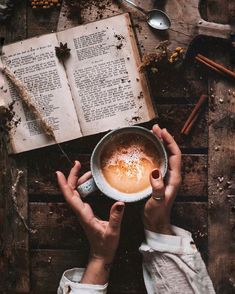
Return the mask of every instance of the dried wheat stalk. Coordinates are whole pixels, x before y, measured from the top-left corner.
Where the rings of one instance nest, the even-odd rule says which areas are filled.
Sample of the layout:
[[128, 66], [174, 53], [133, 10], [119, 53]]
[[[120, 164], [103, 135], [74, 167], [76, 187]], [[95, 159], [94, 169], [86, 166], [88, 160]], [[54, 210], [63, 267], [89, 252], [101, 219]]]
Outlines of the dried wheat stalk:
[[11, 188], [11, 198], [13, 202], [14, 208], [18, 216], [22, 222], [26, 230], [31, 233], [34, 234], [38, 231], [37, 230], [31, 229], [26, 222], [25, 218], [24, 217], [19, 210], [17, 202], [17, 194], [18, 186], [21, 176], [22, 178], [23, 172], [24, 171], [16, 169], [18, 170], [17, 171], [16, 179], [14, 183]]
[[4, 66], [5, 67], [0, 67], [0, 69], [5, 76], [11, 81], [18, 93], [21, 98], [27, 106], [29, 109], [34, 115], [37, 118], [40, 125], [47, 135], [56, 141], [56, 139], [52, 128], [42, 116], [34, 104], [33, 100], [26, 87], [25, 86], [15, 75], [8, 67]]

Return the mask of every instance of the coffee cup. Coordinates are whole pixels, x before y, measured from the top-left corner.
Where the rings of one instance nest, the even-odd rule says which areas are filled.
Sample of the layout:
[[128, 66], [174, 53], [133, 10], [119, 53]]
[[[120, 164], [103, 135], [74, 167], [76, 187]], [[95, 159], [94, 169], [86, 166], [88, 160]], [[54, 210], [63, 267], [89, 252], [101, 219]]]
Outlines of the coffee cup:
[[150, 174], [152, 170], [156, 168], [160, 169], [163, 178], [167, 171], [168, 160], [166, 151], [162, 143], [155, 134], [145, 128], [138, 126], [132, 126], [113, 130], [107, 134], [98, 142], [91, 155], [90, 166], [92, 177], [84, 183], [76, 188], [82, 198], [84, 198], [94, 192], [99, 190], [108, 197], [118, 201], [129, 202], [133, 202], [141, 200], [151, 195], [152, 189], [150, 182]]

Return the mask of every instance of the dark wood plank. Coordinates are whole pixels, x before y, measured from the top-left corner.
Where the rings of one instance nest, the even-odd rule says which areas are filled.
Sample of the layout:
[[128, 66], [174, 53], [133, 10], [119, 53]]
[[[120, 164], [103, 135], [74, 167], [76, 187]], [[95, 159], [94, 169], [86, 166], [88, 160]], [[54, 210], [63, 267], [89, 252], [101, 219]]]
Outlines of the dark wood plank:
[[26, 38], [26, 4], [27, 0], [23, 0], [21, 1], [17, 1], [16, 6], [12, 15], [8, 22], [0, 25], [0, 36], [5, 38], [5, 44], [6, 44], [18, 41]]
[[[64, 270], [75, 267], [85, 267], [88, 257], [78, 250], [31, 250], [32, 291], [34, 293], [46, 293], [51, 292], [55, 293], [59, 283], [59, 281]], [[140, 253], [128, 254], [124, 254], [116, 259], [114, 263], [109, 283], [110, 284], [108, 293], [116, 293], [123, 294], [132, 293], [141, 294], [146, 293], [145, 290], [142, 275], [141, 260]]]
[[[29, 167], [29, 177], [28, 181], [29, 193], [32, 195], [41, 195], [43, 200], [43, 195], [54, 195], [61, 194], [56, 181], [55, 172], [57, 170], [62, 170], [66, 174], [68, 174], [70, 167], [64, 159], [57, 154], [53, 153], [54, 154], [48, 154], [46, 158], [42, 162], [40, 154], [38, 158], [34, 157], [32, 162], [30, 160]], [[207, 155], [193, 155], [183, 155], [183, 165], [182, 174], [183, 180], [180, 191], [179, 190], [179, 195], [185, 197], [190, 196], [207, 197]], [[81, 174], [89, 170], [89, 163], [90, 155], [84, 155], [80, 154], [78, 155], [70, 154], [71, 158], [80, 160], [82, 164], [83, 168]]]
[[235, 2], [232, 0], [228, 0], [228, 7], [229, 19], [229, 23], [233, 24], [235, 21]]
[[[210, 85], [211, 91], [211, 95], [214, 95], [213, 106], [209, 113], [209, 168], [208, 172], [209, 180], [209, 216], [208, 220], [209, 230], [209, 271], [215, 286], [217, 293], [234, 293], [235, 289], [234, 282], [234, 270], [231, 266], [235, 256], [235, 251], [234, 228], [231, 216], [234, 212], [234, 205], [235, 193], [232, 188], [235, 182], [235, 135], [234, 128], [235, 106], [235, 90], [234, 83], [222, 79], [217, 81], [212, 80]], [[222, 55], [222, 51], [217, 51], [217, 60], [224, 64], [228, 64], [229, 56], [226, 54]]]
[[165, 105], [157, 104], [157, 108], [159, 117], [158, 121], [160, 126], [167, 128], [169, 132], [173, 134], [176, 141], [182, 150], [184, 148], [202, 149], [202, 148], [206, 149], [208, 146], [208, 110], [205, 108], [200, 115], [190, 135], [185, 137], [180, 134], [180, 132], [185, 122], [193, 109], [194, 105], [175, 104], [169, 105]]
[[[6, 291], [19, 292], [28, 292], [30, 287], [29, 276], [29, 260], [28, 249], [29, 251], [28, 233], [20, 218], [18, 212], [22, 215], [27, 224], [28, 218], [28, 196], [26, 187], [27, 185], [27, 171], [24, 163], [20, 162], [15, 163], [11, 160], [4, 160], [2, 165], [4, 172], [4, 176], [8, 178], [3, 180], [3, 190], [1, 196], [5, 198], [1, 201], [3, 205], [1, 208], [1, 218], [3, 221], [3, 226], [1, 227], [0, 236], [2, 241], [1, 248], [0, 265], [1, 263], [0, 272], [1, 276], [0, 287]], [[14, 196], [12, 193], [12, 186], [15, 182], [18, 170], [24, 172], [17, 186], [17, 192]], [[16, 201], [17, 211], [14, 206], [12, 197], [16, 197]]]
[[[234, 83], [227, 82], [222, 79], [217, 80], [212, 80], [210, 84], [210, 95], [214, 97], [210, 100], [209, 123], [209, 153], [208, 188], [209, 195], [208, 227], [209, 271], [217, 293], [234, 293], [235, 289], [234, 277], [235, 277], [234, 265], [235, 255], [234, 227], [231, 215], [234, 215], [234, 200], [235, 192], [231, 189], [235, 180], [235, 151], [234, 144], [235, 140], [234, 131], [235, 96], [231, 95], [234, 91]], [[231, 22], [232, 18], [232, 14], [230, 10], [232, 6], [229, 0], [225, 1], [212, 1], [208, 0], [208, 21], [216, 21], [224, 23]], [[209, 51], [213, 59], [228, 66], [230, 59], [226, 45], [218, 41], [215, 47]]]
[[200, 79], [201, 75], [200, 76], [197, 72], [198, 76], [194, 73], [194, 79], [188, 77], [186, 73], [175, 71], [173, 68], [172, 71], [166, 71], [162, 70], [159, 74], [155, 74], [149, 73], [149, 79], [151, 87], [154, 96], [154, 100], [158, 103], [158, 101], [166, 101], [165, 103], [173, 104], [183, 100], [186, 103], [194, 103], [198, 100], [200, 95], [208, 93], [207, 86], [207, 79]]
[[67, 269], [75, 267], [84, 267], [86, 263], [87, 258], [88, 257], [76, 250], [61, 251], [57, 250], [32, 250], [31, 253], [31, 291], [34, 293], [38, 293], [51, 292], [55, 293], [59, 283], [62, 273]]
[[45, 12], [45, 10], [35, 10], [28, 6], [27, 11], [28, 23], [27, 32], [27, 36], [28, 38], [40, 35], [51, 33], [56, 31], [60, 10], [58, 9], [49, 10], [48, 12]]
[[235, 167], [234, 144], [235, 140], [234, 129], [234, 122], [231, 121], [235, 114], [234, 102], [234, 97], [228, 94], [228, 89], [235, 92], [235, 87], [231, 84], [220, 81], [211, 85], [214, 90], [216, 97], [223, 97], [225, 103], [221, 104], [217, 98], [214, 106], [216, 111], [210, 113], [211, 124], [209, 128], [209, 134], [210, 138], [209, 147], [209, 159], [210, 163], [209, 174], [209, 203], [210, 207], [209, 212], [209, 253], [210, 259], [209, 265], [210, 273], [217, 289], [218, 293], [224, 293], [226, 287], [230, 287], [232, 275], [231, 261], [235, 258], [234, 230], [231, 226], [229, 215], [235, 212], [231, 211], [234, 204], [235, 193], [230, 197], [231, 192], [229, 188], [235, 181]]
[[[17, 196], [17, 203], [19, 211], [23, 216], [27, 223], [28, 209], [28, 200], [26, 186], [27, 173], [25, 165], [20, 159], [16, 160], [8, 158], [5, 145], [1, 133], [0, 148], [0, 161], [1, 165], [0, 170], [0, 217], [2, 226], [0, 228], [0, 237], [1, 241], [0, 250], [0, 273], [1, 277], [0, 282], [0, 288], [2, 293], [29, 292], [29, 267], [28, 244], [28, 233], [19, 218], [13, 206], [13, 202], [11, 196], [12, 186], [16, 179], [17, 169], [21, 169], [24, 173], [18, 187]], [[14, 12], [10, 20], [5, 24], [1, 24], [0, 29], [0, 36], [5, 38], [5, 43], [11, 43], [26, 38], [26, 1], [17, 1]]]
[[[47, 248], [54, 249], [78, 249], [88, 255], [88, 244], [83, 232], [75, 215], [65, 203], [30, 203], [30, 223], [33, 228], [37, 229], [37, 233], [31, 235], [30, 240], [31, 248], [38, 249], [43, 249]], [[172, 217], [172, 223], [191, 231], [198, 245], [203, 252], [204, 256], [206, 255], [207, 225], [207, 203], [177, 202], [174, 207]], [[127, 206], [126, 209], [123, 221], [119, 252], [130, 252], [137, 251], [139, 246], [143, 239], [143, 228], [141, 220], [141, 204]], [[90, 199], [89, 201], [97, 215], [103, 219], [108, 219], [109, 209], [113, 202], [103, 199]], [[131, 240], [130, 237], [130, 231], [131, 233]]]
[[[31, 226], [37, 229], [37, 233], [31, 236], [31, 244], [32, 248], [72, 249], [78, 249], [88, 254], [89, 247], [86, 239], [76, 217], [66, 203], [31, 203], [30, 206]], [[122, 252], [130, 252], [137, 251], [139, 245], [143, 239], [143, 230], [141, 220], [141, 215], [140, 203], [129, 205], [126, 208], [125, 216], [123, 220], [123, 227], [121, 235], [120, 250]], [[106, 198], [90, 197], [88, 201], [92, 207], [96, 215], [103, 219], [107, 220], [109, 217], [109, 212], [113, 201], [109, 200]], [[130, 230], [132, 234], [131, 241], [129, 238], [129, 234]]]
[[207, 13], [208, 21], [219, 23], [221, 23], [228, 24], [230, 19], [229, 6], [228, 8], [229, 2], [229, 0], [222, 0], [224, 1], [218, 0], [207, 0]]
[[[54, 249], [34, 249], [31, 251], [32, 265], [31, 271], [32, 277], [32, 289], [37, 293], [55, 290], [57, 286], [62, 273], [66, 269], [74, 267], [82, 267], [86, 265], [88, 254], [88, 244], [81, 235], [82, 233], [76, 219], [66, 205], [57, 203], [50, 204], [40, 203], [30, 203], [31, 217], [31, 223], [38, 230], [37, 234], [31, 236], [31, 242], [32, 248], [38, 248], [45, 247]], [[138, 248], [143, 238], [138, 240], [135, 238], [136, 227], [140, 226], [139, 231], [144, 230], [140, 225], [140, 215], [137, 211], [139, 207], [129, 208], [125, 211], [129, 214], [124, 216], [123, 228], [121, 235], [121, 244], [117, 254], [110, 280], [110, 286], [109, 293], [145, 293], [144, 290], [141, 265], [141, 258], [138, 252]], [[172, 223], [191, 230], [197, 245], [203, 254], [203, 257], [206, 261], [207, 237], [207, 228], [206, 224], [207, 212], [207, 203], [176, 203], [173, 210], [173, 218]], [[100, 203], [100, 210], [104, 215], [104, 203]], [[138, 232], [138, 236], [142, 235]], [[65, 248], [68, 250], [61, 250]]]
[[206, 200], [207, 196], [207, 155], [183, 155], [182, 158], [182, 183], [178, 193], [178, 195], [187, 197], [188, 196], [203, 196]]

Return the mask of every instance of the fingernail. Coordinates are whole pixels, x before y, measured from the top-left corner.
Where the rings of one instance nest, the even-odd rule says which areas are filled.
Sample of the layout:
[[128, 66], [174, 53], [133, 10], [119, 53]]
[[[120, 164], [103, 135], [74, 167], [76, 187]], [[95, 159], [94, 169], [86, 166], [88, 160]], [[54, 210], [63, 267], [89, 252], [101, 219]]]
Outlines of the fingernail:
[[116, 208], [118, 212], [122, 212], [124, 208], [124, 205], [122, 204], [118, 204]]
[[160, 175], [160, 173], [158, 169], [156, 169], [152, 171], [152, 176], [154, 179], [158, 179]]

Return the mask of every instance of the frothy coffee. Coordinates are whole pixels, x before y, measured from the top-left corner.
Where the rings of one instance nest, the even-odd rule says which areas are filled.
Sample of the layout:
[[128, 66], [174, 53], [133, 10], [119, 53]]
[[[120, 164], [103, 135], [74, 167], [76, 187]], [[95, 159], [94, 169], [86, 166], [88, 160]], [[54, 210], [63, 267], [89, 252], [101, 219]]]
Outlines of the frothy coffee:
[[103, 150], [101, 156], [101, 166], [102, 172], [107, 182], [114, 188], [121, 192], [128, 193], [136, 193], [144, 190], [150, 186], [150, 181], [149, 177], [152, 170], [160, 167], [160, 161], [157, 150], [151, 141], [141, 136], [129, 134], [123, 134], [115, 137]]

